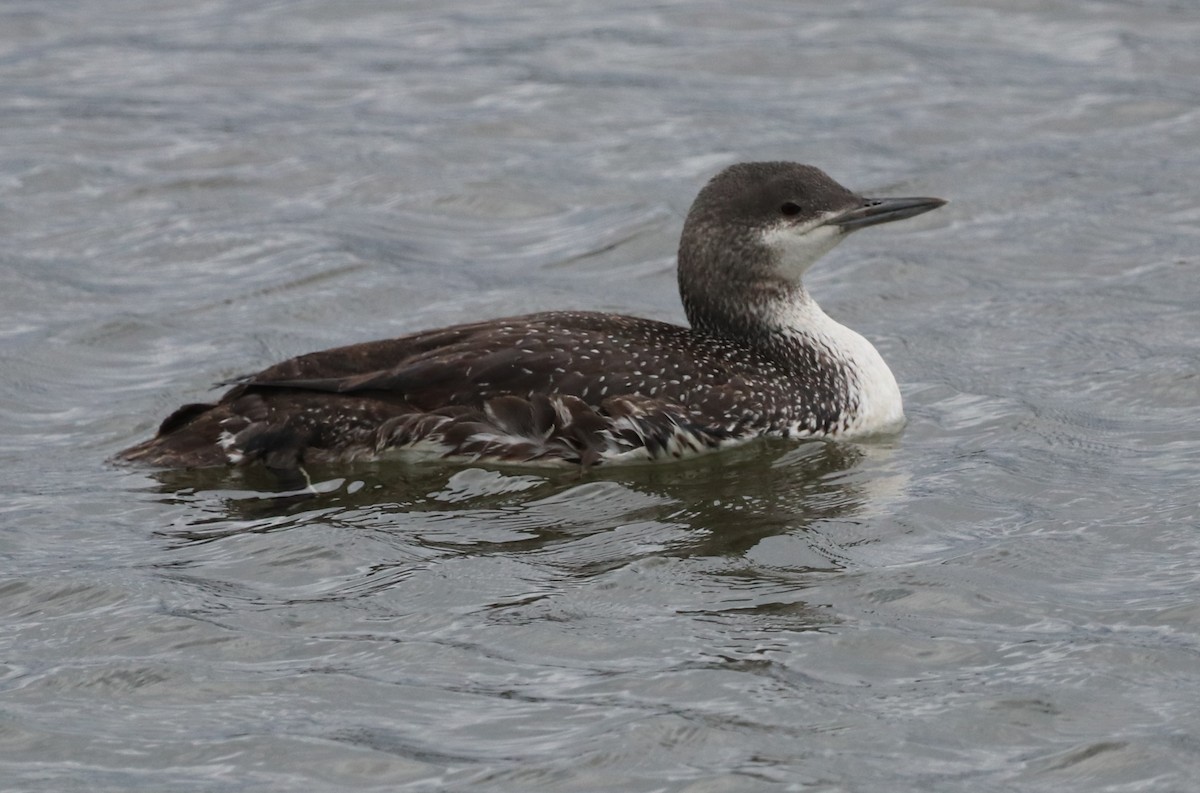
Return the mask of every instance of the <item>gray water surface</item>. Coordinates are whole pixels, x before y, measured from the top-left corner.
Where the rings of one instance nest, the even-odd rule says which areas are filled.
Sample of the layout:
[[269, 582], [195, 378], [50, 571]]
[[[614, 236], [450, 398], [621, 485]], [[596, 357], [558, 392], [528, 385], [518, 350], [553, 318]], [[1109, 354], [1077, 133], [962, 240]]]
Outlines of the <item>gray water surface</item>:
[[[1200, 14], [1193, 2], [928, 2], [398, 3], [9, 0], [0, 7], [0, 606], [0, 791], [1190, 791], [1200, 773], [1200, 46]], [[212, 383], [306, 351], [483, 317], [570, 306], [681, 320], [672, 267], [681, 219], [699, 186], [725, 163], [775, 157], [811, 162], [864, 193], [944, 196], [950, 204], [921, 218], [855, 235], [811, 272], [810, 287], [831, 314], [873, 339], [902, 382], [911, 423], [900, 437], [871, 444], [763, 444], [682, 464], [589, 473], [378, 464], [316, 470], [317, 496], [278, 496], [263, 473], [127, 471], [105, 463], [179, 404], [212, 397]]]

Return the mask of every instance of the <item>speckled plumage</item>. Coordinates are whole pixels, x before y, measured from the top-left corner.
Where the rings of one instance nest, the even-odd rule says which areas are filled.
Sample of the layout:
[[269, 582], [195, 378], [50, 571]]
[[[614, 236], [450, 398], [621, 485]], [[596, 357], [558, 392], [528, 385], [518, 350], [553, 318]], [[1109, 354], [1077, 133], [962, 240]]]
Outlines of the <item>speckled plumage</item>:
[[700, 453], [763, 435], [798, 437], [862, 434], [891, 428], [903, 421], [898, 389], [885, 364], [866, 339], [826, 317], [799, 281], [807, 266], [852, 228], [918, 214], [943, 203], [937, 199], [862, 199], [812, 167], [789, 163], [750, 163], [727, 168], [702, 190], [689, 214], [680, 248], [679, 285], [692, 328], [639, 318], [590, 312], [551, 312], [480, 322], [318, 352], [285, 361], [237, 382], [216, 404], [185, 405], [164, 421], [156, 437], [119, 454], [118, 459], [180, 468], [261, 462], [276, 469], [293, 469], [307, 462], [371, 459], [399, 452], [533, 464], [592, 464], [669, 459]]

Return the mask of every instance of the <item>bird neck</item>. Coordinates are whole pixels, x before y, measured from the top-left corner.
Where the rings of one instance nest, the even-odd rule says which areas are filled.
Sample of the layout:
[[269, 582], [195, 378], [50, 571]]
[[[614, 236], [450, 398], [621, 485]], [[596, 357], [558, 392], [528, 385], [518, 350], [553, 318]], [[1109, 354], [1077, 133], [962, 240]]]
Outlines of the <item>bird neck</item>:
[[846, 429], [857, 433], [892, 429], [903, 423], [902, 399], [895, 377], [873, 344], [861, 335], [827, 315], [801, 284], [760, 283], [751, 289], [728, 289], [703, 298], [684, 290], [684, 301], [689, 320], [697, 330], [752, 348], [804, 383], [817, 384], [835, 384]]
[[688, 320], [695, 329], [758, 349], [782, 364], [780, 348], [792, 349], [798, 346], [817, 348], [824, 355], [838, 361], [853, 357], [861, 336], [829, 317], [809, 294], [802, 284], [761, 279], [749, 284], [725, 284], [719, 289], [694, 289], [695, 284], [681, 283], [681, 294]]

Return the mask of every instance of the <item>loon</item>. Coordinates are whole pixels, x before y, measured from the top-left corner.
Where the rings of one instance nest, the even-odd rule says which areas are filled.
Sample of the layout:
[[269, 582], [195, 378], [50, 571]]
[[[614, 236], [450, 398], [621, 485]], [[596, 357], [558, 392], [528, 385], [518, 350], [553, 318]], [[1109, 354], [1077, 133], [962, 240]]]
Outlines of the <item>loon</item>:
[[333, 463], [414, 454], [468, 461], [575, 466], [670, 460], [742, 443], [757, 437], [848, 438], [898, 430], [904, 423], [901, 395], [894, 376], [871, 342], [825, 314], [801, 283], [805, 270], [851, 231], [924, 213], [946, 203], [933, 197], [863, 198], [813, 166], [789, 162], [757, 162], [729, 165], [702, 188], [686, 216], [678, 253], [678, 286], [690, 327], [606, 312], [554, 311], [460, 325], [302, 355], [222, 385], [232, 386], [216, 403], [184, 404], [163, 421], [155, 437], [118, 453], [116, 460], [174, 468], [261, 465], [279, 471], [295, 471], [307, 463]]

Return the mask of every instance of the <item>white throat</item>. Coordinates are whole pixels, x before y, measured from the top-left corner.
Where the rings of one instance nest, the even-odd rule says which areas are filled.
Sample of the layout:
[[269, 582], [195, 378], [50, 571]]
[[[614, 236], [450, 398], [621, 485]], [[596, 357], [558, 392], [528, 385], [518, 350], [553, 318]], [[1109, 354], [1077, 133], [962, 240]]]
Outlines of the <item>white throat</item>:
[[800, 286], [802, 276], [818, 259], [837, 245], [847, 235], [839, 226], [827, 224], [829, 219], [835, 217], [838, 213], [830, 212], [804, 224], [783, 223], [762, 231], [761, 243], [771, 252], [774, 264], [779, 274], [795, 285]]

